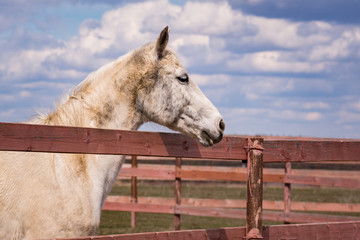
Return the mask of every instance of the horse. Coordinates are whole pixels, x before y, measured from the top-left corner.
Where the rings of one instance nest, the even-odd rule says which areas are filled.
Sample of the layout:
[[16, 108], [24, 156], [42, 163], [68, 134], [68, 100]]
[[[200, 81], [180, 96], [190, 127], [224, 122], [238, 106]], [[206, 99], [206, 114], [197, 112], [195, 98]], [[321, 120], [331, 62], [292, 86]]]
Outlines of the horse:
[[[103, 66], [89, 75], [57, 104], [54, 111], [38, 115], [28, 122], [34, 124], [72, 126], [127, 130], [137, 130], [144, 122], [154, 122], [197, 139], [201, 145], [208, 147], [221, 141], [225, 126], [223, 119], [216, 108], [192, 80], [174, 52], [168, 47], [169, 29], [165, 27], [156, 40], [134, 50]], [[0, 239], [25, 239], [86, 236], [96, 235], [100, 220], [102, 206], [118, 175], [124, 160], [124, 156], [76, 154], [2, 152], [0, 156]]]

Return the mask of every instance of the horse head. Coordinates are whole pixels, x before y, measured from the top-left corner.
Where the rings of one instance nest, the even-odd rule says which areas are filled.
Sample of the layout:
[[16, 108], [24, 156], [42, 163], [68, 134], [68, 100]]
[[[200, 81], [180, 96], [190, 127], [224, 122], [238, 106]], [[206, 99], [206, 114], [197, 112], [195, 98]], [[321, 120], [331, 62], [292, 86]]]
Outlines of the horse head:
[[149, 66], [144, 68], [145, 73], [141, 74], [143, 79], [139, 85], [136, 97], [134, 101], [135, 108], [142, 113], [146, 121], [151, 121], [165, 126], [169, 128], [197, 138], [203, 146], [210, 146], [221, 141], [223, 136], [225, 125], [222, 117], [217, 109], [203, 93], [189, 75], [173, 51], [167, 48], [169, 33], [167, 26], [160, 34], [156, 42], [145, 46], [146, 51], [135, 51], [133, 60], [139, 65], [139, 69], [143, 66]]

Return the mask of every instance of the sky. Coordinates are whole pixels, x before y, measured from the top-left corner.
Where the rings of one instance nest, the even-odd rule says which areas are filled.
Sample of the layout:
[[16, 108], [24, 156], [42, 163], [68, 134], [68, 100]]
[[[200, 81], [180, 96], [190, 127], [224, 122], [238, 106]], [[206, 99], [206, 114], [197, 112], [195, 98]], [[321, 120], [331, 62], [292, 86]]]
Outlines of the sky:
[[[323, 137], [340, 138], [360, 138], [360, 0], [292, 0], [272, 0], [184, 1], [174, 0], [138, 1], [44, 0], [29, 1], [23, 0], [0, 0], [0, 122], [26, 122], [38, 112], [51, 111], [62, 96], [101, 66], [138, 47], [155, 39], [165, 26], [170, 26], [170, 45], [176, 52], [192, 78], [223, 115], [226, 125], [225, 134]], [[156, 131], [167, 131], [162, 127], [152, 124], [147, 124], [139, 130]]]

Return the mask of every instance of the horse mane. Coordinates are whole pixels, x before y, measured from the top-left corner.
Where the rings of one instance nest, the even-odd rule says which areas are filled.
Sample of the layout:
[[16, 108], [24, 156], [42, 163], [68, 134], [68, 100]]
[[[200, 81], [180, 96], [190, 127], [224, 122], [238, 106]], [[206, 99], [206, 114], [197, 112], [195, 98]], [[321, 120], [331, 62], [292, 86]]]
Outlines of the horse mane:
[[[89, 114], [93, 114], [93, 118], [97, 118], [96, 114], [102, 111], [100, 106], [97, 106], [100, 99], [96, 99], [89, 97], [93, 92], [102, 91], [106, 92], [108, 86], [104, 86], [104, 84], [99, 84], [101, 79], [114, 77], [115, 75], [128, 78], [128, 82], [124, 81], [120, 90], [127, 92], [131, 92], [131, 89], [136, 89], [138, 84], [135, 79], [141, 78], [140, 76], [148, 71], [145, 66], [147, 62], [152, 61], [148, 58], [152, 56], [146, 53], [152, 50], [155, 45], [154, 43], [149, 43], [128, 53], [111, 62], [104, 65], [97, 70], [89, 74], [83, 81], [73, 88], [66, 94], [65, 93], [55, 105], [55, 111], [39, 112], [28, 122], [34, 124], [51, 125], [74, 126], [82, 127], [87, 120], [89, 124]], [[170, 49], [166, 49], [162, 58], [165, 59], [175, 53]]]
[[122, 61], [125, 57], [130, 55], [133, 52], [131, 52], [122, 56], [117, 59], [102, 66], [97, 70], [89, 74], [84, 80], [64, 94], [60, 98], [55, 104], [54, 111], [38, 111], [37, 113], [28, 123], [47, 125], [79, 126], [82, 126], [85, 119], [85, 114], [84, 110], [87, 109], [89, 110], [89, 104], [85, 101], [85, 97], [91, 90], [96, 81], [100, 79], [113, 69], [114, 65]]

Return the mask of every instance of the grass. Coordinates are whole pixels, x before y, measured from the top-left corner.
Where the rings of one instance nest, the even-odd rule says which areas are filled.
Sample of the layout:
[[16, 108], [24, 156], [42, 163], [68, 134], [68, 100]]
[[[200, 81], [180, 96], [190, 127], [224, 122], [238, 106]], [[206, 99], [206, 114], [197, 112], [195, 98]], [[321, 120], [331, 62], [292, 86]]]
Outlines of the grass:
[[[126, 212], [103, 211], [99, 232], [100, 235], [114, 234], [131, 233], [146, 232], [165, 231], [169, 231], [174, 230], [174, 216], [169, 214], [145, 213], [137, 213], [137, 225], [135, 228], [131, 228], [130, 223], [130, 213]], [[230, 227], [245, 226], [245, 220], [222, 218], [201, 217], [189, 216], [183, 215], [185, 216], [181, 216], [181, 229], [193, 229]]]
[[[137, 226], [131, 229], [130, 222], [130, 212], [102, 211], [101, 222], [99, 232], [100, 235], [142, 232], [149, 232], [173, 230], [174, 216], [169, 214], [141, 213], [137, 213]], [[323, 202], [354, 203], [360, 203], [360, 190], [348, 189], [311, 187], [294, 187], [291, 191], [291, 201]], [[182, 197], [229, 199], [246, 199], [246, 185], [222, 184], [212, 184], [184, 183], [181, 190]], [[181, 215], [181, 229], [190, 229], [232, 227], [245, 226], [245, 220], [222, 218], [202, 217]], [[174, 188], [173, 183], [168, 183], [140, 182], [138, 185], [138, 196], [170, 197], [174, 197]], [[283, 188], [265, 185], [263, 190], [264, 200], [283, 200]], [[130, 187], [128, 183], [117, 182], [109, 195], [130, 195]], [[345, 215], [360, 216], [360, 213], [338, 213], [338, 215]], [[266, 222], [265, 220], [264, 225], [275, 224], [280, 224], [275, 222]]]

